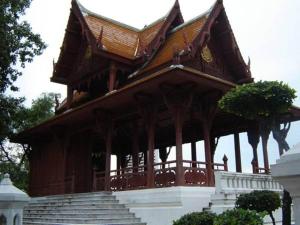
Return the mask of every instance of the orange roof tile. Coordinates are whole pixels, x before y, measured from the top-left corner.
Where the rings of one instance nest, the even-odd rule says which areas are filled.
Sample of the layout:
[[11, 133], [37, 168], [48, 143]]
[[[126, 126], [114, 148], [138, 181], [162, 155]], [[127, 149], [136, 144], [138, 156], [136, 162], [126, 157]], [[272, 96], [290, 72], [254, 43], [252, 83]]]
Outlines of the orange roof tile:
[[136, 29], [122, 24], [116, 21], [111, 20], [103, 17], [91, 15], [84, 16], [87, 25], [97, 40], [103, 27], [102, 39], [102, 43], [106, 51], [119, 55], [129, 59], [133, 59], [137, 57], [142, 50], [150, 44], [157, 34], [163, 25], [165, 20], [161, 19], [147, 27], [141, 30]]
[[138, 32], [122, 26], [105, 19], [98, 17], [87, 15], [85, 19], [89, 27], [96, 39], [98, 39], [99, 35], [103, 26], [102, 43], [104, 46], [105, 50], [112, 53], [117, 54], [126, 58], [133, 59], [135, 58], [135, 54], [138, 42]]
[[163, 64], [171, 60], [172, 60], [174, 54], [174, 50], [180, 51], [185, 49], [186, 47], [185, 40], [185, 36], [187, 42], [190, 43], [195, 39], [200, 32], [206, 20], [206, 15], [205, 15], [191, 21], [181, 25], [173, 30], [162, 47], [157, 53], [150, 63], [143, 69], [143, 72]]
[[[162, 27], [165, 21], [164, 19], [161, 19], [156, 22], [148, 26], [142, 30], [141, 31], [139, 34], [140, 41], [139, 46], [140, 48], [144, 48], [148, 46], [154, 38], [155, 38], [159, 31]], [[143, 49], [138, 49], [141, 50], [145, 50]]]

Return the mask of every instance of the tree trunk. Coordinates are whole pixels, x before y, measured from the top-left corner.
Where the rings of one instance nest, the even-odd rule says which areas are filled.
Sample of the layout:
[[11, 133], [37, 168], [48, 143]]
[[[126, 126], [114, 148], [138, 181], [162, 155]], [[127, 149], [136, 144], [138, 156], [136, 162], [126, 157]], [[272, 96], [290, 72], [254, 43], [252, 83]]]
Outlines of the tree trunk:
[[269, 214], [269, 215], [271, 218], [273, 225], [276, 225], [275, 219], [271, 211]]
[[[286, 141], [287, 134], [290, 128], [290, 122], [284, 124], [283, 130], [282, 128], [281, 130], [280, 123], [275, 122], [272, 127], [272, 131], [274, 139], [277, 141], [281, 155], [283, 154], [283, 150], [287, 151], [290, 149], [288, 144]], [[292, 200], [288, 191], [284, 190], [283, 194], [282, 205], [282, 225], [291, 225], [291, 208]]]
[[291, 225], [291, 208], [292, 200], [288, 191], [284, 190], [283, 194], [282, 205], [282, 225]]

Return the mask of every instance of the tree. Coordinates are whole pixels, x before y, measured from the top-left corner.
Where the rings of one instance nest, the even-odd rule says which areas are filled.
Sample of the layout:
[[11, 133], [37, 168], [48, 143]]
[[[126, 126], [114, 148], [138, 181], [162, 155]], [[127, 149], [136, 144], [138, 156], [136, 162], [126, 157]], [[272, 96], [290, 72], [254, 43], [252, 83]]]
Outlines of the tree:
[[44, 93], [32, 102], [31, 108], [26, 108], [23, 103], [24, 98], [3, 97], [0, 98], [0, 117], [1, 115], [0, 128], [0, 173], [10, 173], [12, 179], [19, 188], [26, 190], [27, 186], [28, 165], [27, 158], [32, 146], [25, 144], [13, 144], [9, 142], [9, 137], [11, 137], [17, 133], [37, 125], [46, 120], [54, 115], [54, 110], [56, 94], [52, 93]]
[[11, 90], [16, 91], [17, 87], [12, 84], [22, 73], [19, 68], [22, 67], [24, 68], [27, 62], [31, 62], [36, 55], [40, 55], [46, 47], [45, 43], [41, 39], [39, 34], [34, 34], [31, 30], [31, 28], [27, 21], [22, 21], [21, 18], [25, 13], [25, 10], [29, 7], [32, 0], [22, 0], [18, 1], [14, 0], [1, 0], [0, 3], [0, 93], [4, 93], [4, 92], [9, 86]]
[[279, 194], [275, 192], [266, 190], [262, 190], [264, 191], [254, 191], [250, 193], [244, 194], [242, 194], [237, 198], [236, 205], [237, 208], [241, 208], [247, 210], [254, 210], [258, 212], [267, 212], [270, 217], [271, 217], [273, 225], [276, 225], [275, 219], [273, 215], [273, 212], [281, 206], [281, 203]]
[[236, 209], [228, 210], [226, 211], [216, 217], [214, 221], [214, 225], [263, 225], [263, 215], [255, 211], [240, 209], [234, 208]]
[[192, 212], [194, 213], [190, 213], [183, 216], [182, 217], [175, 221], [173, 221], [173, 225], [197, 225], [213, 225], [214, 219], [216, 215], [214, 213], [206, 212]]
[[[260, 81], [258, 82], [237, 86], [224, 95], [218, 104], [220, 108], [226, 112], [231, 113], [244, 118], [252, 120], [256, 120], [259, 122], [260, 132], [262, 136], [264, 150], [266, 153], [266, 142], [271, 130], [275, 139], [278, 143], [279, 147], [287, 151], [289, 147], [285, 139], [289, 130], [290, 125], [290, 121], [285, 121], [284, 128], [281, 130], [281, 119], [282, 115], [288, 113], [296, 96], [296, 91], [287, 85], [277, 81]], [[287, 191], [284, 191], [283, 204], [283, 225], [291, 225], [291, 199]]]

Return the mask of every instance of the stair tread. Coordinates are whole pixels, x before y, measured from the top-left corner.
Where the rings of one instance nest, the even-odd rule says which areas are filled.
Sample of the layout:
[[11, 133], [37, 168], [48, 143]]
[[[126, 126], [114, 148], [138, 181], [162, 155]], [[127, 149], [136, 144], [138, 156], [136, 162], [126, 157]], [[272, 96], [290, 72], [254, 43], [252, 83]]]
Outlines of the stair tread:
[[109, 192], [98, 192], [96, 193], [89, 193], [75, 194], [59, 195], [34, 198], [24, 210], [24, 216], [23, 221], [25, 225], [34, 225], [38, 224], [43, 225], [55, 225], [88, 224], [111, 225], [147, 225], [141, 221], [140, 218], [137, 218], [134, 213], [130, 212], [128, 208], [126, 208], [124, 204], [120, 204], [116, 197]]

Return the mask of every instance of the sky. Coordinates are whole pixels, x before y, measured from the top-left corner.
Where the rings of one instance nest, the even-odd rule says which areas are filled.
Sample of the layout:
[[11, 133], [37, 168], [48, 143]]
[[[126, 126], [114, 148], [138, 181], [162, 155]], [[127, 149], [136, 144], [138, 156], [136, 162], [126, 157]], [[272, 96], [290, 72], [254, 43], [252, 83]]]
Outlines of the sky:
[[[246, 62], [250, 56], [252, 76], [257, 80], [281, 80], [296, 89], [298, 96], [294, 104], [300, 106], [300, 84], [299, 80], [300, 70], [300, 32], [299, 25], [300, 17], [299, 13], [300, 5], [300, 0], [224, 0], [224, 6], [241, 52]], [[66, 88], [62, 85], [51, 83], [50, 79], [53, 69], [52, 62], [58, 59], [70, 10], [71, 0], [33, 0], [31, 6], [27, 11], [25, 18], [32, 25], [33, 31], [41, 34], [43, 40], [47, 43], [48, 47], [42, 56], [36, 57], [33, 63], [27, 65], [22, 76], [16, 83], [20, 88], [18, 95], [27, 97], [26, 105], [30, 105], [32, 99], [36, 98], [43, 92], [52, 92], [61, 93], [63, 97], [66, 96]], [[174, 4], [174, 0], [79, 0], [85, 7], [94, 12], [138, 28], [142, 28], [166, 14]], [[187, 21], [209, 9], [216, 2], [212, 0], [179, 0], [183, 17]], [[234, 153], [233, 136], [221, 138], [216, 153], [216, 161], [220, 162], [225, 152], [229, 159], [229, 169], [234, 169]], [[250, 171], [250, 164], [252, 157], [251, 149], [247, 142], [246, 134], [241, 135], [242, 158], [244, 170]], [[299, 142], [300, 121], [293, 124], [288, 137], [288, 142], [292, 146]], [[279, 156], [276, 144], [270, 137], [270, 164], [274, 163]], [[259, 161], [262, 166], [262, 156], [261, 149], [259, 149]], [[201, 141], [198, 146], [200, 152], [203, 148]], [[204, 155], [199, 154], [202, 160]], [[184, 157], [190, 157], [188, 153]], [[188, 145], [183, 147], [187, 149]]]

